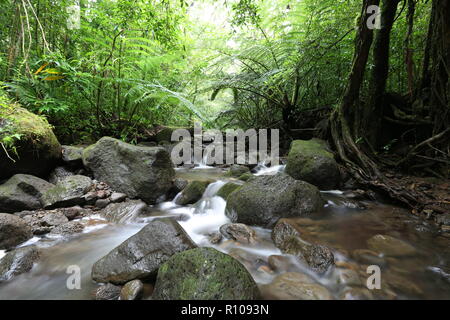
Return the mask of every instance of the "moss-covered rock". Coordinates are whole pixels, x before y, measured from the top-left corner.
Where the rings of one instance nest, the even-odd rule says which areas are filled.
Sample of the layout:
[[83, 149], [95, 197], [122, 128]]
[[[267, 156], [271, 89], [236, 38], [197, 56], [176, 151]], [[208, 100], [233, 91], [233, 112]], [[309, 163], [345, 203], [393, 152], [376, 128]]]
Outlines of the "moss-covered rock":
[[64, 207], [68, 207], [85, 204], [86, 200], [83, 196], [88, 192], [93, 185], [93, 181], [88, 177], [80, 175], [75, 175], [73, 176], [69, 176], [65, 178], [60, 181], [53, 187], [46, 191], [42, 196], [41, 200], [43, 204], [46, 209], [50, 209]]
[[[41, 177], [45, 177], [62, 157], [61, 146], [45, 118], [38, 116], [15, 104], [0, 103], [0, 141], [7, 147], [8, 154], [0, 147], [0, 180], [8, 178], [15, 174], [21, 173], [33, 175]], [[15, 160], [13, 162], [10, 157]]]
[[335, 188], [339, 185], [340, 175], [339, 168], [334, 158], [334, 154], [327, 150], [326, 142], [318, 139], [306, 140], [296, 140], [292, 142], [287, 161], [285, 172], [294, 178], [294, 179], [306, 181], [316, 186], [322, 190], [330, 190]]
[[156, 300], [253, 300], [259, 298], [259, 290], [253, 278], [242, 264], [230, 256], [220, 252], [212, 248], [199, 248], [176, 254], [160, 267], [158, 274], [154, 292], [152, 298]]
[[181, 205], [193, 204], [200, 200], [207, 187], [210, 183], [210, 181], [191, 181], [186, 187], [181, 193], [181, 194], [176, 200], [176, 204]]
[[165, 126], [161, 128], [155, 136], [155, 140], [159, 143], [164, 142], [171, 142], [172, 134], [175, 130], [182, 129], [190, 131], [188, 132], [193, 132], [193, 128], [181, 127], [169, 126]]
[[250, 169], [246, 166], [240, 165], [238, 165], [235, 164], [231, 166], [229, 170], [226, 174], [226, 176], [230, 177], [234, 177], [237, 178], [241, 176], [246, 173], [250, 173]]
[[238, 179], [242, 181], [247, 181], [254, 177], [254, 175], [249, 172], [247, 172], [245, 173], [240, 176], [239, 177]]
[[131, 198], [139, 198], [150, 204], [154, 203], [163, 196], [165, 196], [171, 188], [175, 174], [169, 153], [163, 149], [158, 147], [142, 147], [134, 146], [113, 138], [108, 137], [104, 137], [95, 144], [86, 148], [83, 152], [83, 164], [92, 171], [96, 179], [107, 183], [112, 189], [125, 194]]
[[234, 222], [243, 223], [249, 225], [255, 225], [265, 227], [272, 227], [281, 217], [296, 217], [307, 216], [321, 209], [324, 205], [324, 201], [318, 189], [314, 186], [306, 182], [296, 180], [285, 174], [281, 173], [273, 176], [259, 176], [251, 179], [242, 186], [230, 194], [227, 199], [226, 215]]
[[237, 189], [243, 185], [233, 182], [228, 182], [220, 188], [216, 195], [221, 197], [226, 200], [227, 200], [228, 196]]

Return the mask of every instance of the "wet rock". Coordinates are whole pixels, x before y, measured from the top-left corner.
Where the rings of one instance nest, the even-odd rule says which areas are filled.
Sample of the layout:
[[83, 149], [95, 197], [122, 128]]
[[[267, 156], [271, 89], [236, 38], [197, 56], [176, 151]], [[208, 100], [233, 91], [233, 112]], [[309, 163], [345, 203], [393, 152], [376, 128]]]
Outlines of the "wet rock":
[[43, 216], [41, 220], [41, 225], [45, 226], [54, 227], [68, 222], [69, 220], [62, 212], [56, 211], [54, 212], [48, 213]]
[[423, 295], [423, 290], [419, 287], [413, 282], [404, 277], [397, 274], [391, 273], [385, 273], [384, 276], [382, 284], [387, 284], [389, 288], [394, 289], [404, 294], [408, 294], [417, 297], [419, 297]]
[[185, 179], [179, 178], [176, 178], [174, 181], [174, 186], [176, 193], [178, 193], [185, 189], [189, 183], [190, 182]]
[[368, 289], [360, 287], [346, 287], [342, 292], [339, 297], [339, 299], [344, 300], [373, 300], [374, 298], [372, 294]]
[[56, 184], [67, 177], [75, 175], [75, 173], [65, 167], [56, 167], [50, 174], [49, 178], [49, 182], [53, 184]]
[[65, 216], [70, 220], [72, 220], [78, 217], [79, 217], [83, 216], [86, 212], [87, 211], [79, 206], [73, 206], [75, 207], [65, 208], [61, 209]]
[[42, 178], [47, 176], [61, 158], [61, 146], [45, 118], [34, 114], [15, 104], [10, 104], [0, 107], [0, 119], [2, 119], [0, 126], [0, 138], [2, 138], [3, 133], [20, 135], [20, 139], [14, 142], [17, 154], [9, 155], [14, 158], [15, 162], [11, 161], [8, 157], [5, 152], [0, 152], [0, 180], [7, 179], [16, 174], [27, 174], [37, 176]]
[[211, 244], [218, 244], [222, 241], [223, 237], [221, 233], [219, 232], [215, 233], [214, 233], [209, 236], [209, 240]]
[[293, 271], [296, 267], [295, 263], [292, 259], [291, 257], [278, 255], [270, 255], [268, 259], [268, 263], [270, 268], [275, 271], [280, 272], [284, 272]]
[[127, 283], [122, 287], [120, 295], [120, 300], [138, 300], [142, 298], [144, 287], [143, 283], [139, 280], [134, 280]]
[[84, 196], [91, 188], [93, 185], [93, 181], [89, 177], [77, 175], [67, 177], [60, 181], [53, 187], [44, 193], [41, 199], [45, 208], [47, 209], [51, 209], [63, 207], [67, 207], [85, 204], [86, 200]]
[[295, 180], [286, 174], [281, 173], [273, 176], [261, 176], [251, 179], [241, 187], [230, 194], [227, 199], [226, 213], [232, 222], [241, 223], [271, 228], [280, 218], [287, 217], [297, 217], [310, 215], [323, 207], [324, 201], [318, 189], [309, 183]]
[[170, 190], [175, 174], [169, 153], [163, 149], [158, 147], [142, 147], [134, 146], [112, 138], [104, 137], [95, 144], [85, 149], [83, 153], [83, 164], [92, 171], [96, 179], [105, 182], [115, 190], [119, 192], [124, 193], [131, 198], [139, 198], [150, 204], [154, 203], [163, 196]]
[[325, 141], [316, 139], [306, 141], [302, 140], [296, 140], [292, 142], [287, 161], [285, 172], [294, 178], [294, 179], [306, 181], [316, 186], [322, 190], [329, 190], [334, 189], [339, 185], [340, 179], [340, 175], [339, 168], [333, 154], [329, 151]]
[[80, 147], [68, 146], [62, 146], [62, 160], [66, 163], [72, 166], [81, 166], [82, 164], [82, 156], [84, 148]]
[[257, 286], [252, 277], [242, 264], [231, 257], [212, 248], [198, 248], [176, 254], [160, 267], [158, 274], [153, 295], [154, 300], [238, 300], [253, 300], [259, 298], [259, 291]]
[[249, 173], [250, 171], [248, 167], [247, 166], [239, 165], [233, 164], [235, 165], [232, 165], [226, 175], [227, 176], [238, 178], [239, 177], [246, 173]]
[[358, 273], [356, 271], [349, 269], [336, 268], [334, 271], [335, 278], [337, 279], [338, 284], [349, 286], [358, 286], [362, 285], [362, 283]]
[[220, 227], [220, 231], [223, 236], [229, 239], [233, 239], [241, 243], [247, 244], [251, 244], [256, 242], [256, 238], [255, 240], [256, 235], [255, 231], [251, 228], [244, 224], [230, 223], [231, 224], [226, 224]]
[[249, 173], [251, 172], [246, 172], [248, 173], [245, 173], [240, 176], [239, 177], [238, 179], [242, 181], [247, 181], [254, 177], [253, 174]]
[[58, 226], [52, 229], [51, 234], [67, 235], [71, 235], [75, 234], [80, 233], [84, 230], [84, 225], [81, 223], [77, 221], [71, 221], [64, 224]]
[[31, 228], [27, 225], [26, 221], [12, 214], [8, 214], [0, 213], [0, 250], [7, 250], [12, 248], [28, 240], [33, 236]]
[[226, 200], [227, 200], [228, 196], [237, 189], [243, 185], [233, 182], [228, 182], [220, 188], [216, 195], [221, 197]]
[[129, 222], [134, 220], [138, 217], [146, 210], [147, 206], [143, 201], [139, 200], [130, 200], [125, 202], [110, 204], [99, 213], [109, 221], [117, 223], [124, 223]]
[[417, 252], [415, 248], [409, 244], [403, 241], [387, 235], [379, 235], [374, 236], [367, 241], [368, 248], [372, 250], [383, 254], [387, 256], [397, 257], [404, 256], [408, 256], [415, 255]]
[[98, 199], [95, 203], [95, 207], [96, 207], [100, 209], [104, 209], [105, 208], [110, 204], [110, 200], [108, 199]]
[[160, 266], [176, 253], [197, 247], [184, 230], [175, 220], [166, 218], [155, 220], [148, 224], [139, 232], [125, 241], [94, 264], [92, 271], [92, 278], [98, 282], [110, 282], [116, 284], [123, 284], [132, 280], [139, 279], [143, 279], [156, 276]]
[[300, 233], [291, 225], [287, 219], [282, 219], [277, 223], [272, 232], [272, 239], [277, 247], [284, 253], [296, 256], [301, 262], [305, 263], [314, 271], [320, 273], [325, 273], [330, 267], [334, 265], [334, 256], [332, 252], [328, 247], [321, 245], [307, 242], [300, 237]]
[[19, 248], [9, 252], [0, 260], [0, 283], [6, 281], [10, 280], [14, 277], [23, 273], [25, 273], [31, 270], [33, 266], [34, 262], [38, 260], [40, 255], [39, 250], [34, 246], [28, 246], [26, 247]]
[[113, 192], [110, 197], [111, 202], [116, 203], [125, 201], [127, 196], [125, 195], [127, 194], [121, 193]]
[[365, 249], [357, 249], [352, 252], [352, 257], [357, 261], [364, 264], [371, 265], [377, 265], [381, 267], [386, 265], [386, 262], [384, 258], [380, 257], [378, 253], [374, 251]]
[[121, 292], [121, 287], [108, 283], [106, 284], [101, 286], [96, 290], [95, 295], [95, 299], [98, 300], [118, 300], [120, 296]]
[[261, 290], [262, 294], [265, 299], [282, 300], [332, 300], [333, 298], [328, 289], [314, 282], [315, 281], [305, 274], [289, 272], [279, 276], [270, 284], [261, 286]]
[[27, 210], [33, 210], [43, 208], [40, 199], [43, 194], [54, 186], [46, 181], [30, 175], [20, 174], [16, 174], [6, 182], [0, 186], [0, 212], [12, 213]]
[[200, 200], [207, 187], [210, 183], [209, 181], [191, 181], [187, 186], [181, 193], [180, 198], [179, 196], [176, 200], [176, 204], [181, 205], [193, 204]]
[[445, 213], [447, 214], [441, 214], [436, 216], [436, 221], [439, 225], [446, 226], [450, 226], [450, 213]]

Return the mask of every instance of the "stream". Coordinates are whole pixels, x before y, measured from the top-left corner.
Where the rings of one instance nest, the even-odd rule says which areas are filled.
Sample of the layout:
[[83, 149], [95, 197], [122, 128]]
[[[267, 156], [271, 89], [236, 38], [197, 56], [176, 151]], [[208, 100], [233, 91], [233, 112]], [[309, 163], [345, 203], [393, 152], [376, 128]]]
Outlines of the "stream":
[[[81, 219], [81, 222], [87, 226], [82, 234], [69, 237], [55, 236], [36, 237], [21, 245], [34, 244], [42, 249], [42, 257], [32, 270], [0, 285], [0, 299], [93, 299], [95, 289], [99, 286], [91, 280], [91, 269], [93, 264], [122, 242], [139, 231], [149, 221], [163, 217], [175, 217], [197, 245], [213, 247], [238, 259], [248, 270], [259, 285], [270, 284], [279, 274], [268, 267], [268, 258], [272, 255], [283, 255], [271, 240], [271, 230], [255, 227], [257, 242], [253, 244], [242, 244], [232, 240], [225, 240], [218, 244], [211, 244], [210, 235], [218, 232], [221, 225], [231, 222], [225, 215], [226, 202], [215, 194], [230, 178], [224, 176], [226, 170], [204, 167], [192, 169], [177, 169], [177, 176], [189, 180], [214, 180], [206, 189], [201, 200], [194, 205], [186, 206], [179, 206], [172, 201], [153, 206], [147, 215], [127, 224], [112, 224], [97, 215]], [[346, 197], [345, 193], [337, 190], [322, 192], [327, 204], [315, 219], [302, 218], [298, 221], [304, 226], [305, 238], [328, 246], [333, 249], [337, 266], [357, 270], [363, 284], [370, 275], [366, 271], [367, 265], [353, 260], [355, 250], [367, 248], [366, 240], [377, 234], [386, 234], [410, 243], [418, 250], [414, 256], [404, 258], [390, 258], [380, 257], [381, 263], [387, 263], [382, 268], [382, 284], [387, 284], [390, 290], [377, 290], [373, 294], [375, 299], [450, 299], [450, 239], [440, 235], [432, 224], [413, 216], [405, 209], [374, 202], [368, 202], [366, 210], [358, 209], [354, 202]], [[292, 263], [294, 271], [308, 274], [330, 291], [334, 298], [339, 299], [344, 286], [335, 270], [319, 276], [310, 271], [291, 257], [287, 257]], [[69, 290], [66, 285], [68, 267], [76, 265], [81, 269], [81, 289]], [[256, 175], [273, 174], [284, 169], [281, 165], [273, 168], [261, 167]], [[4, 253], [0, 251], [0, 259]]]

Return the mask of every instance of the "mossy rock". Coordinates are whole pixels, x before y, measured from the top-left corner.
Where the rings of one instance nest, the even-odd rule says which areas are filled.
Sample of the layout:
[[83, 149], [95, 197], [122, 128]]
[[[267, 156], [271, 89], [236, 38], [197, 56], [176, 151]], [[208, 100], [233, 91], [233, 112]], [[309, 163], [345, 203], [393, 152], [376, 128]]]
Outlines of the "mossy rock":
[[[38, 116], [15, 104], [4, 103], [0, 103], [0, 142], [12, 141], [7, 146], [8, 154], [1, 147], [0, 154], [0, 180], [8, 178], [15, 174], [22, 173], [42, 177], [46, 177], [55, 166], [62, 156], [61, 146], [53, 132], [51, 127], [45, 118]], [[13, 162], [10, 157], [15, 160]]]
[[231, 193], [242, 186], [243, 185], [238, 184], [234, 182], [229, 182], [220, 188], [216, 195], [221, 197], [226, 200]]
[[327, 150], [327, 145], [325, 141], [318, 139], [312, 139], [310, 140], [296, 140], [292, 142], [287, 161], [285, 172], [294, 178], [294, 179], [306, 181], [316, 186], [322, 190], [329, 190], [334, 189], [339, 185], [340, 179], [340, 175], [339, 168], [333, 154]]
[[181, 205], [193, 204], [195, 203], [202, 198], [203, 194], [210, 183], [210, 181], [191, 181], [181, 193], [180, 197], [176, 199], [176, 204]]
[[242, 181], [247, 181], [254, 177], [253, 174], [249, 173], [251, 172], [246, 172], [248, 173], [245, 173], [240, 176], [239, 177], [238, 179]]
[[192, 128], [184, 127], [166, 126], [162, 128], [161, 128], [157, 134], [156, 133], [155, 138], [156, 142], [160, 143], [163, 142], [168, 142], [170, 143], [172, 139], [172, 134], [175, 130], [182, 129], [190, 131], [188, 132], [193, 132], [193, 130]]
[[239, 177], [246, 173], [250, 173], [250, 169], [246, 166], [240, 165], [232, 165], [229, 170], [226, 174], [225, 176], [238, 178]]
[[154, 292], [152, 298], [155, 300], [253, 300], [258, 299], [260, 295], [258, 287], [250, 274], [242, 264], [230, 256], [220, 252], [212, 248], [197, 248], [176, 254], [160, 267], [158, 274]]

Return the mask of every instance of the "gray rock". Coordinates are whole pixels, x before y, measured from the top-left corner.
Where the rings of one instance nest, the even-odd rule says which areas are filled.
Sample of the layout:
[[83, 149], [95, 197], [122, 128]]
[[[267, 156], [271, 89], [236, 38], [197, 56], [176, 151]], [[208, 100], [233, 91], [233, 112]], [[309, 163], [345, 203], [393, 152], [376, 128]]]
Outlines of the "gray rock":
[[57, 211], [57, 212], [46, 213], [41, 220], [41, 224], [44, 226], [48, 226], [53, 227], [61, 225], [68, 222], [70, 220], [61, 212]]
[[92, 171], [97, 180], [106, 182], [112, 189], [126, 194], [131, 198], [139, 198], [150, 204], [154, 203], [168, 192], [172, 186], [172, 182], [175, 176], [175, 172], [171, 161], [170, 154], [161, 148], [155, 147], [137, 147], [109, 137], [104, 137], [95, 144], [85, 149], [83, 153], [83, 164]]
[[250, 170], [247, 166], [239, 165], [233, 164], [235, 165], [232, 165], [226, 175], [229, 176], [233, 177], [238, 178], [244, 174], [250, 172]]
[[259, 290], [253, 278], [242, 264], [233, 258], [212, 248], [198, 248], [176, 254], [163, 264], [159, 270], [152, 299], [157, 300], [254, 300], [259, 298]]
[[0, 250], [7, 250], [12, 248], [30, 239], [33, 235], [31, 228], [27, 224], [24, 220], [14, 215], [8, 214], [0, 213]]
[[86, 200], [83, 196], [88, 192], [93, 185], [93, 181], [89, 177], [78, 175], [74, 175], [65, 178], [57, 183], [57, 185], [53, 187], [44, 193], [41, 199], [45, 208], [50, 209], [63, 207], [67, 207], [85, 204]]
[[100, 209], [106, 208], [110, 203], [111, 201], [108, 199], [97, 199], [95, 203], [95, 207], [99, 208]]
[[19, 248], [9, 252], [0, 260], [0, 283], [6, 281], [10, 280], [14, 277], [23, 273], [25, 273], [31, 270], [33, 266], [34, 262], [38, 260], [40, 255], [39, 250], [34, 246], [28, 246], [26, 247]]
[[125, 201], [126, 197], [127, 198], [126, 194], [123, 193], [113, 192], [110, 197], [111, 202], [116, 203], [120, 202]]
[[182, 190], [186, 188], [189, 183], [186, 179], [178, 178], [177, 177], [174, 181], [174, 187], [177, 193], [182, 191]]
[[75, 234], [80, 233], [84, 230], [84, 225], [81, 223], [77, 221], [71, 221], [64, 224], [62, 224], [52, 229], [51, 234], [67, 235], [71, 235]]
[[287, 219], [282, 219], [277, 223], [272, 232], [272, 239], [277, 247], [284, 253], [296, 256], [301, 262], [305, 263], [314, 271], [318, 273], [325, 273], [330, 267], [334, 265], [334, 256], [331, 250], [327, 247], [322, 245], [309, 243], [301, 238], [299, 232], [291, 225]]
[[101, 286], [96, 290], [95, 295], [95, 300], [118, 300], [120, 296], [121, 291], [121, 287], [108, 283], [106, 284]]
[[139, 280], [134, 280], [125, 284], [122, 288], [120, 295], [120, 300], [138, 300], [142, 297], [144, 289], [144, 287], [143, 283]]
[[339, 185], [340, 179], [340, 173], [339, 168], [333, 154], [327, 150], [326, 142], [318, 139], [313, 139], [308, 141], [300, 140], [296, 140], [292, 142], [287, 161], [285, 172], [297, 180], [302, 180], [310, 183], [316, 186], [322, 190], [330, 190], [335, 188]]
[[160, 266], [176, 253], [190, 249], [195, 248], [195, 244], [184, 230], [175, 220], [166, 218], [155, 220], [148, 224], [139, 232], [131, 237], [114, 249], [104, 257], [95, 263], [92, 270], [92, 279], [98, 282], [108, 282], [116, 284], [123, 284], [136, 279], [143, 279], [156, 276]]
[[68, 146], [64, 146], [63, 144], [62, 149], [62, 160], [67, 163], [71, 165], [82, 165], [82, 155], [84, 148], [80, 147]]
[[56, 184], [67, 177], [75, 175], [75, 173], [68, 169], [64, 167], [56, 167], [50, 174], [49, 179], [50, 183], [55, 184]]
[[181, 195], [177, 198], [176, 199], [176, 204], [181, 205], [193, 204], [200, 200], [207, 187], [210, 183], [209, 181], [191, 181], [187, 186], [181, 193]]
[[233, 239], [241, 243], [247, 244], [251, 244], [256, 242], [256, 232], [251, 228], [244, 224], [230, 223], [231, 224], [226, 224], [220, 227], [220, 231], [223, 236], [229, 239]]
[[33, 210], [42, 208], [41, 199], [42, 194], [49, 190], [53, 185], [44, 180], [30, 175], [16, 174], [6, 182], [0, 186], [0, 212], [12, 213], [27, 210]]
[[254, 225], [271, 228], [280, 218], [287, 217], [295, 217], [308, 216], [321, 209], [324, 205], [324, 201], [318, 189], [309, 183], [295, 180], [286, 174], [281, 173], [273, 176], [261, 176], [250, 179], [239, 188], [230, 194], [227, 199], [226, 213], [232, 222], [237, 222], [249, 225]]
[[138, 217], [146, 210], [147, 206], [143, 201], [139, 200], [130, 200], [125, 202], [119, 203], [110, 204], [99, 213], [110, 222], [120, 223], [124, 223], [129, 222], [134, 220]]

